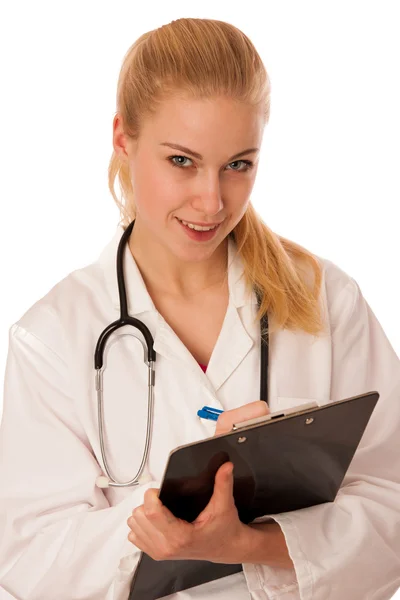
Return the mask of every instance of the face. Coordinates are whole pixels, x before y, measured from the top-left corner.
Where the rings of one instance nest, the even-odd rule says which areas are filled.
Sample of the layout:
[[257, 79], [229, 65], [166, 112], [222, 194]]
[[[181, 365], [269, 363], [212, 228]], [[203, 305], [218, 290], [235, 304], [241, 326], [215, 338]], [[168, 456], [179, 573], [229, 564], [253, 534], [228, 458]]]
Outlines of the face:
[[[161, 104], [156, 115], [144, 121], [139, 140], [133, 141], [124, 135], [121, 121], [118, 114], [114, 119], [113, 145], [116, 152], [129, 166], [134, 193], [136, 214], [135, 231], [147, 243], [155, 243], [161, 249], [184, 261], [199, 261], [209, 258], [223, 243], [245, 213], [255, 180], [264, 127], [262, 106], [256, 109], [224, 97], [205, 100], [189, 100], [176, 97]], [[218, 226], [215, 231], [198, 233], [181, 221], [199, 226]], [[185, 150], [171, 147], [181, 145]]]

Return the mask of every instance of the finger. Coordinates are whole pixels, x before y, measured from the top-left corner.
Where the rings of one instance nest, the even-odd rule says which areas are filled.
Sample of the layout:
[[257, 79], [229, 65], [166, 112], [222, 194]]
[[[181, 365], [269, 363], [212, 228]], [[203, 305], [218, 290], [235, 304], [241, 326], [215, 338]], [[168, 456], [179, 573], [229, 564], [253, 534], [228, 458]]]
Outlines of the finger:
[[171, 533], [171, 528], [176, 527], [181, 523], [181, 519], [176, 518], [170, 510], [164, 505], [163, 505], [154, 489], [150, 489], [145, 492], [143, 508], [138, 515], [138, 519], [143, 529], [150, 532], [153, 529], [148, 526], [150, 525], [159, 532], [167, 535]]
[[131, 529], [132, 535], [128, 539], [142, 550], [157, 560], [161, 560], [168, 559], [173, 556], [177, 556], [186, 548], [190, 546], [193, 526], [185, 521], [177, 518], [163, 505], [153, 513], [149, 512], [145, 514], [144, 504], [135, 510], [132, 515], [128, 520], [128, 524]]
[[157, 517], [160, 518], [164, 517], [167, 521], [171, 523], [177, 520], [175, 517], [162, 503], [158, 496], [158, 490], [151, 488], [146, 491], [144, 495], [144, 502], [143, 506], [144, 514], [151, 520], [157, 521]]
[[177, 533], [176, 526], [171, 524], [166, 525], [164, 521], [166, 517], [162, 514], [155, 518], [151, 516], [146, 516], [144, 512], [144, 507], [142, 506], [133, 512], [132, 516], [128, 520], [128, 524], [131, 529], [128, 539], [147, 554], [152, 555], [151, 552], [158, 552], [166, 547], [168, 540], [175, 538]]
[[218, 470], [216, 474], [215, 479], [220, 485], [219, 486], [221, 490], [223, 486], [226, 489], [233, 489], [233, 475], [234, 465], [230, 460], [221, 466]]
[[[151, 546], [157, 546], [164, 543], [165, 534], [160, 531], [159, 530], [156, 525], [149, 521], [140, 511], [137, 515], [131, 517], [129, 527], [130, 525], [132, 535], [129, 539], [143, 550], [143, 542]], [[136, 539], [132, 539], [134, 535]]]
[[149, 550], [150, 548], [148, 544], [148, 537], [144, 535], [141, 531], [133, 531], [131, 530], [128, 535], [127, 538], [131, 543], [135, 545], [138, 549], [148, 554], [149, 554]]
[[162, 538], [156, 539], [151, 538], [140, 531], [135, 533], [131, 531], [128, 535], [128, 540], [139, 549], [155, 560], [171, 560], [175, 555], [175, 551], [168, 542]]
[[232, 424], [267, 415], [270, 411], [266, 401], [260, 400], [245, 405], [238, 408], [226, 411], [219, 415], [216, 426], [215, 435], [226, 433], [232, 430]]
[[221, 466], [218, 470], [215, 477], [213, 494], [212, 498], [214, 506], [217, 512], [221, 512], [231, 507], [234, 502], [233, 493], [233, 485], [234, 481], [233, 474], [233, 470], [234, 466], [232, 462], [228, 462]]
[[235, 505], [233, 494], [233, 463], [229, 462], [221, 466], [218, 470], [215, 476], [213, 493], [208, 504], [198, 516], [193, 523], [196, 529], [198, 528], [202, 528], [215, 519], [220, 514], [228, 510], [232, 510]]
[[159, 508], [163, 505], [162, 504], [158, 496], [159, 490], [154, 488], [149, 488], [149, 489], [145, 491], [143, 503], [144, 508], [147, 509], [152, 509]]

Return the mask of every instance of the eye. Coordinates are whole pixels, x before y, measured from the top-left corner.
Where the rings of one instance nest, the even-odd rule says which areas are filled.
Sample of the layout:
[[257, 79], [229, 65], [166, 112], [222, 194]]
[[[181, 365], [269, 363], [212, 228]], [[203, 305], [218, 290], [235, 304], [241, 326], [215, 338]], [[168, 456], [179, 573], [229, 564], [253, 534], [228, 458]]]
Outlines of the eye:
[[[174, 167], [186, 168], [186, 165], [182, 162], [188, 160], [192, 162], [190, 158], [182, 155], [176, 155], [168, 157], [168, 159]], [[246, 172], [250, 170], [255, 165], [251, 161], [247, 160], [238, 160], [229, 164], [232, 165], [243, 163], [246, 167], [242, 169], [236, 169], [234, 168], [230, 170], [241, 172]], [[174, 162], [175, 159], [184, 159], [179, 162]]]
[[180, 167], [184, 167], [186, 166], [181, 163], [183, 162], [178, 163], [174, 162], [174, 159], [179, 159], [188, 160], [192, 160], [187, 157], [179, 155], [175, 155], [175, 156], [168, 157], [168, 159], [172, 164], [174, 166]]
[[[240, 160], [229, 163], [232, 165], [240, 163], [242, 163], [247, 167], [243, 169], [240, 170], [244, 172], [245, 172], [250, 170], [253, 166], [253, 164], [251, 161], [247, 160]], [[240, 171], [237, 169], [232, 169], [235, 171]]]

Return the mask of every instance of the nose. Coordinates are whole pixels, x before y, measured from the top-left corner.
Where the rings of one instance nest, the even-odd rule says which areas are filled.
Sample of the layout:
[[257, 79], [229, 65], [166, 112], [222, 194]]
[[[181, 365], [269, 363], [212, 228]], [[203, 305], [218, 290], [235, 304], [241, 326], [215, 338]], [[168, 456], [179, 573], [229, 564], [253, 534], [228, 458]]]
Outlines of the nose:
[[192, 201], [192, 206], [198, 213], [202, 213], [206, 215], [213, 216], [219, 213], [223, 208], [223, 203], [220, 186], [220, 182], [218, 177], [211, 176], [201, 183], [199, 188], [201, 188]]

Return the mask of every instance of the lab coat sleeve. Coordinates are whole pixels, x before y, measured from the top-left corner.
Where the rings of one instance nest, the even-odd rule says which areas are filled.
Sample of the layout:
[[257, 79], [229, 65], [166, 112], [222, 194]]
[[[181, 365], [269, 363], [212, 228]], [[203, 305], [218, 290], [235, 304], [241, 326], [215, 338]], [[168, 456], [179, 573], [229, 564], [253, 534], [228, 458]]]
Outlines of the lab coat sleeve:
[[0, 586], [19, 600], [126, 600], [132, 575], [140, 555], [140, 550], [127, 539], [130, 530], [127, 521], [134, 508], [142, 504], [145, 491], [151, 487], [159, 487], [159, 482], [151, 481], [131, 490], [128, 497], [115, 506], [110, 506], [102, 490], [95, 486], [95, 480], [101, 471], [73, 408], [73, 403], [69, 393], [69, 376], [65, 360], [34, 334], [16, 324], [11, 327], [5, 375], [3, 412], [0, 437]]
[[244, 570], [250, 590], [255, 598], [276, 598], [287, 600], [373, 600], [385, 600], [392, 597], [400, 585], [400, 464], [399, 443], [400, 421], [400, 362], [380, 324], [363, 296], [357, 283], [352, 278], [332, 304], [331, 322], [337, 323], [332, 332], [332, 357], [331, 402], [371, 391], [379, 391], [380, 397], [337, 496], [334, 502], [271, 516], [281, 526], [295, 569], [283, 569], [262, 565], [244, 565]]

